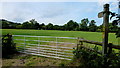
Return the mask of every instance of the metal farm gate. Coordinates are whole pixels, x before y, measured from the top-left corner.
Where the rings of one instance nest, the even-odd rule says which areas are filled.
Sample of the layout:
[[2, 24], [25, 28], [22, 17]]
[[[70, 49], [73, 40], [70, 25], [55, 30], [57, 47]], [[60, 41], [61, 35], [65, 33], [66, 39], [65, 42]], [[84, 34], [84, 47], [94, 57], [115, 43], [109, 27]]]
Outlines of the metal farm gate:
[[54, 58], [60, 59], [71, 60], [73, 57], [73, 48], [76, 46], [77, 38], [69, 37], [60, 37], [44, 36], [36, 36], [20, 35], [13, 35], [14, 42], [16, 43], [17, 50], [22, 53], [30, 54], [35, 55]]

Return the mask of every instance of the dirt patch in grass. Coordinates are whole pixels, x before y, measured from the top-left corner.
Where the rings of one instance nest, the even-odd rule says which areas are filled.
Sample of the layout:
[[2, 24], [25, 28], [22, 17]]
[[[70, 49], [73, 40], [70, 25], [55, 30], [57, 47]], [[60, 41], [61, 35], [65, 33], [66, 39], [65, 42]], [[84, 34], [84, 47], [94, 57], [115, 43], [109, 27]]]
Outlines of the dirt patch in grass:
[[68, 65], [70, 61], [65, 60], [61, 60], [52, 58], [48, 58], [39, 56], [35, 56], [26, 54], [18, 53], [20, 54], [14, 54], [12, 57], [12, 58], [7, 59], [3, 58], [2, 60], [2, 64], [3, 68], [5, 67], [3, 66], [7, 66], [11, 68], [11, 66], [65, 66], [66, 65], [67, 67], [67, 63]]

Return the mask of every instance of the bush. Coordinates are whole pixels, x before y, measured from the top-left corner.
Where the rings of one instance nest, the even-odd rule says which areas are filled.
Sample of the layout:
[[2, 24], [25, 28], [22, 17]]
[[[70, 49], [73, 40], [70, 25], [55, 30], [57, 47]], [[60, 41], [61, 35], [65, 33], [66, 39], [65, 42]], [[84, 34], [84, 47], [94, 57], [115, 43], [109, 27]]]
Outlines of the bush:
[[3, 35], [2, 38], [2, 57], [5, 58], [6, 58], [10, 55], [15, 53], [16, 51], [17, 53], [16, 48], [16, 44], [13, 42], [12, 35], [8, 34], [7, 35]]
[[[80, 66], [80, 67], [85, 68], [101, 68], [105, 67], [110, 68], [119, 68], [120, 66], [120, 54], [116, 55], [115, 53], [111, 53], [111, 54], [105, 57], [103, 57], [100, 53], [99, 55], [96, 51], [98, 51], [98, 49], [95, 45], [94, 49], [95, 51], [91, 51], [82, 47], [81, 46], [78, 50], [76, 49], [73, 51], [74, 55], [74, 60], [79, 60], [80, 63], [81, 61]], [[107, 58], [107, 60], [106, 64], [104, 64], [104, 58]]]

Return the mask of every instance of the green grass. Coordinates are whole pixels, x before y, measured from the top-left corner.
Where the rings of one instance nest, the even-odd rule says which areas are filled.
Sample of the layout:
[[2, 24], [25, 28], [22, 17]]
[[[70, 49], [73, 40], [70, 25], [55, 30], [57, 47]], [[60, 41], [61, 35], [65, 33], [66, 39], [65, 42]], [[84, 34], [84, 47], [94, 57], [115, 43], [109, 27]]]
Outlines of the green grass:
[[[69, 60], [59, 60], [60, 59], [46, 58], [46, 57], [42, 57], [42, 56], [34, 56], [35, 55], [21, 54], [21, 53], [18, 53], [18, 54], [12, 55], [12, 58], [9, 59], [2, 59], [2, 66], [3, 66], [3, 68], [6, 68], [6, 67], [4, 67], [4, 66], [9, 66], [7, 68], [12, 68], [12, 66], [23, 66], [23, 68], [24, 68], [24, 66], [27, 66], [29, 68], [28, 66], [61, 66], [61, 64], [63, 64], [67, 66], [71, 62]], [[20, 59], [24, 60], [25, 63], [23, 63], [23, 61], [20, 61]], [[34, 67], [30, 67], [30, 68], [34, 68]], [[59, 62], [58, 62], [59, 61]], [[21, 63], [22, 63], [22, 64]]]
[[[29, 30], [15, 29], [1, 29], [3, 35], [9, 33], [13, 35], [24, 35], [39, 36], [47, 36], [62, 37], [79, 37], [89, 40], [102, 42], [102, 32], [91, 32], [77, 31], [64, 31], [50, 30]], [[30, 61], [24, 65], [29, 66], [35, 66], [37, 62], [37, 65], [44, 65], [42, 66], [53, 65], [64, 66], [64, 63], [65, 61], [56, 64], [56, 60], [53, 62], [49, 64], [50, 63], [46, 64], [48, 62], [50, 62], [54, 60], [52, 60], [50, 61], [49, 58], [44, 58], [48, 60], [44, 61], [45, 60], [40, 58], [38, 63], [38, 59], [34, 60], [35, 61], [28, 60], [26, 61]], [[114, 33], [109, 33], [109, 43], [118, 44], [118, 40], [115, 35]], [[62, 39], [58, 39], [59, 42], [69, 42], [74, 43], [75, 41], [76, 40]], [[56, 41], [55, 39], [49, 38], [39, 38], [39, 40], [48, 41]], [[85, 46], [92, 48], [94, 47], [94, 44], [83, 43], [85, 44]], [[38, 38], [32, 38], [28, 37], [25, 39], [32, 40], [38, 40]], [[28, 41], [25, 43], [38, 44], [38, 42], [34, 42]], [[42, 43], [42, 42], [39, 44], [44, 44], [53, 45], [53, 43]], [[24, 37], [14, 37], [17, 39], [24, 39]], [[23, 42], [25, 41], [18, 41], [20, 40], [14, 42], [20, 42], [18, 43]], [[99, 50], [102, 50], [101, 46], [99, 46]], [[68, 45], [69, 47], [72, 45]], [[29, 46], [31, 45], [26, 45]], [[72, 49], [71, 52], [72, 54]]]
[[[89, 40], [102, 42], [102, 32], [92, 32], [78, 31], [65, 31], [51, 30], [32, 30], [18, 29], [2, 29], [2, 34], [6, 34], [9, 33], [15, 35], [25, 35], [40, 36], [48, 36], [63, 37], [78, 37], [83, 38]], [[116, 37], [115, 33], [109, 33], [109, 43], [118, 44], [118, 39]], [[67, 42], [76, 43], [76, 40], [64, 39], [58, 39], [59, 42]], [[46, 41], [56, 41], [55, 38], [39, 38], [39, 40]], [[38, 38], [33, 37], [29, 38], [31, 37], [26, 37], [26, 39], [31, 40], [38, 40]], [[45, 44], [49, 45], [47, 44], [52, 45], [56, 45], [52, 43], [41, 43], [43, 42], [39, 43], [44, 45]], [[38, 44], [38, 42], [27, 41], [26, 43], [31, 43]], [[24, 39], [24, 37], [15, 37], [18, 39]], [[16, 42], [24, 42], [22, 41], [17, 40], [19, 41], [17, 41], [16, 39]], [[89, 44], [88, 44], [86, 45], [91, 45]], [[72, 46], [70, 45], [69, 45], [67, 46]], [[92, 45], [91, 47], [93, 47]]]
[[[30, 30], [16, 29], [2, 29], [2, 34], [6, 34], [9, 33], [15, 35], [26, 35], [41, 36], [48, 36], [63, 37], [80, 37], [88, 40], [97, 41], [101, 42], [102, 40], [102, 32], [91, 32], [77, 31], [65, 31], [51, 30]], [[118, 39], [116, 37], [115, 33], [109, 33], [109, 43], [118, 44]]]
[[[6, 34], [9, 33], [15, 35], [25, 35], [40, 36], [48, 36], [63, 37], [78, 37], [83, 38], [89, 40], [102, 42], [102, 32], [92, 32], [78, 31], [65, 31], [51, 30], [27, 30], [23, 29], [25, 30], [21, 29], [2, 29], [2, 34]], [[109, 33], [109, 43], [118, 44], [118, 39], [116, 37], [115, 33]], [[76, 43], [76, 40], [64, 39], [58, 39], [57, 41], [61, 42], [67, 42]], [[39, 38], [39, 40], [46, 41], [56, 41], [55, 39], [56, 38]], [[49, 45], [57, 45], [54, 43], [40, 42], [40, 44], [46, 45], [44, 44]], [[38, 40], [37, 36], [36, 38], [34, 37], [33, 37], [26, 37], [27, 40]], [[37, 44], [39, 43], [36, 41], [37, 42], [33, 41], [35, 42], [31, 41], [26, 41], [26, 43]], [[89, 45], [89, 47], [93, 47], [95, 46], [90, 46], [93, 44], [83, 43], [88, 47]], [[16, 37], [16, 39], [24, 39], [24, 37]], [[22, 41], [17, 40], [14, 42], [20, 42], [18, 43], [22, 42], [25, 43]], [[74, 45], [67, 45], [67, 48], [69, 46], [70, 47]], [[98, 46], [100, 50], [103, 49], [99, 46]]]

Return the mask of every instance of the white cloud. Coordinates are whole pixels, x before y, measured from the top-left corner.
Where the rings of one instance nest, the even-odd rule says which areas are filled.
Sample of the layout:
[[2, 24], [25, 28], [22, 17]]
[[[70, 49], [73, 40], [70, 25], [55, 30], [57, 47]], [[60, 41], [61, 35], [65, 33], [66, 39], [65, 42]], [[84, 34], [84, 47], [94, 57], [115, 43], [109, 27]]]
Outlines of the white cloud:
[[2, 3], [0, 3], [0, 19], [2, 16]]
[[111, 5], [111, 11], [118, 10], [118, 2], [112, 2]]
[[66, 18], [62, 18], [66, 16], [71, 16], [69, 15], [71, 11], [69, 10], [72, 8], [68, 8], [64, 7], [64, 5], [62, 4], [58, 5], [54, 3], [56, 5], [36, 5], [39, 4], [43, 4], [41, 3], [32, 3], [34, 4], [30, 3], [4, 3], [2, 7], [3, 7], [2, 10], [4, 11], [2, 17], [0, 17], [1, 18], [7, 19], [15, 22], [22, 22], [27, 21], [31, 19], [35, 19], [41, 23], [41, 22], [45, 22], [46, 24], [50, 22], [53, 22], [55, 24], [59, 24], [57, 23], [61, 24], [65, 23]]
[[100, 6], [102, 6], [107, 3], [109, 3], [109, 0], [99, 0], [98, 2]]
[[58, 3], [60, 2], [53, 3], [55, 2], [46, 2], [48, 3], [40, 2], [14, 2], [15, 3], [11, 2], [4, 2], [2, 7], [2, 12], [3, 16], [1, 17], [0, 18], [3, 18], [11, 21], [18, 22], [22, 22], [27, 21], [31, 19], [35, 19], [40, 23], [45, 22], [43, 23], [47, 24], [51, 22], [54, 24], [62, 25], [64, 24], [71, 19], [79, 23], [80, 23], [80, 20], [84, 18], [95, 19], [96, 21], [100, 21], [101, 19], [98, 20], [97, 17], [98, 12], [102, 11], [103, 7], [98, 8], [98, 4], [94, 3], [88, 3], [90, 2], [84, 3], [78, 2], [80, 3], [74, 2], [69, 3], [64, 2]]
[[107, 3], [109, 4], [111, 2], [118, 2], [118, 0], [98, 0], [98, 4], [101, 6], [102, 6]]

